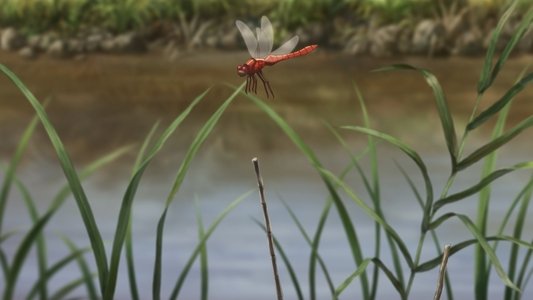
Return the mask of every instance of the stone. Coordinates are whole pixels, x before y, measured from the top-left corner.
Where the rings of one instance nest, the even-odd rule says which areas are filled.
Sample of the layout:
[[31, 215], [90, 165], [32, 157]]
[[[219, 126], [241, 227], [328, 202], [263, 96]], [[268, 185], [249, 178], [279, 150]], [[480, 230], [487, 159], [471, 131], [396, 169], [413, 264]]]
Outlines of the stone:
[[0, 49], [7, 51], [12, 51], [17, 50], [25, 46], [25, 38], [14, 28], [10, 27], [2, 31], [2, 33], [0, 39]]
[[74, 53], [78, 54], [79, 53], [83, 53], [85, 50], [85, 46], [84, 42], [78, 39], [70, 39], [66, 42], [66, 46], [69, 53]]
[[346, 53], [354, 55], [360, 55], [367, 54], [369, 50], [370, 44], [369, 38], [366, 32], [366, 30], [359, 30], [350, 38], [342, 50]]
[[458, 36], [455, 45], [454, 49], [452, 51], [453, 54], [456, 54], [468, 56], [475, 56], [479, 55], [483, 53], [483, 40], [479, 31], [473, 30], [469, 30]]
[[86, 39], [85, 43], [85, 47], [88, 52], [92, 52], [99, 51], [101, 48], [101, 44], [104, 39], [103, 35], [99, 33], [94, 33], [89, 35]]
[[114, 40], [115, 46], [117, 51], [123, 52], [140, 53], [146, 51], [147, 47], [144, 41], [138, 33], [132, 32], [121, 34], [115, 37]]
[[36, 52], [33, 48], [29, 46], [25, 46], [18, 51], [18, 54], [22, 57], [28, 59], [32, 59], [36, 57]]
[[54, 33], [46, 33], [42, 35], [39, 41], [38, 49], [39, 49], [43, 51], [47, 51], [50, 46], [57, 38]]
[[63, 58], [67, 56], [67, 49], [66, 44], [63, 40], [59, 39], [51, 43], [47, 50], [47, 53], [53, 57], [58, 58]]
[[442, 49], [445, 45], [445, 29], [442, 24], [437, 21], [430, 19], [425, 19], [418, 23], [414, 30], [412, 40], [412, 49], [413, 53], [420, 54], [431, 54], [437, 52]]
[[34, 49], [39, 49], [41, 41], [41, 35], [32, 35], [27, 38], [27, 46], [28, 46]]
[[377, 29], [370, 37], [370, 46], [369, 50], [371, 54], [377, 57], [389, 57], [396, 53], [397, 53], [397, 46], [399, 34], [402, 29], [400, 25], [394, 24], [392, 25], [388, 25]]

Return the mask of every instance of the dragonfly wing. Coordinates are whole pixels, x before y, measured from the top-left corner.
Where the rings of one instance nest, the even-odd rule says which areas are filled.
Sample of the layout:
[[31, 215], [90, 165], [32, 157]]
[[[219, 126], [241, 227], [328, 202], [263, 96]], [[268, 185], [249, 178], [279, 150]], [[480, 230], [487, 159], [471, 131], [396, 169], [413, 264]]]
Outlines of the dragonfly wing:
[[237, 20], [236, 25], [240, 32], [242, 36], [250, 54], [252, 58], [259, 58], [258, 43], [257, 39], [253, 32], [244, 22]]
[[266, 16], [261, 17], [261, 27], [257, 29], [258, 49], [259, 49], [258, 53], [261, 58], [266, 57], [272, 51], [273, 43], [273, 37], [274, 37], [272, 24]]
[[299, 40], [299, 36], [295, 36], [286, 42], [270, 54], [275, 55], [282, 55], [287, 54], [293, 51], [297, 44]]

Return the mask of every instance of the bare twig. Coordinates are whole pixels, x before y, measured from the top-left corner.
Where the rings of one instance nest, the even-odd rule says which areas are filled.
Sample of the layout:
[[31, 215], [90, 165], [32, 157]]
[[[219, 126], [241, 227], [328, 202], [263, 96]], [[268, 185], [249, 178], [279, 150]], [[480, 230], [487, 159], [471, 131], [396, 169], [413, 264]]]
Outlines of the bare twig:
[[259, 189], [260, 201], [263, 211], [267, 236], [271, 258], [275, 282], [276, 286], [277, 298], [279, 300], [283, 300], [283, 294], [279, 277], [277, 266], [275, 253], [271, 226], [266, 202], [265, 198], [263, 181], [261, 177], [259, 167], [259, 163], [257, 158], [253, 158], [252, 161], [255, 171], [257, 179]]
[[446, 270], [448, 258], [450, 254], [451, 244], [447, 244], [446, 246], [445, 244], [442, 260], [440, 267], [439, 276], [437, 285], [437, 289], [434, 296], [434, 300], [439, 300], [441, 296], [443, 288], [444, 280], [446, 274]]

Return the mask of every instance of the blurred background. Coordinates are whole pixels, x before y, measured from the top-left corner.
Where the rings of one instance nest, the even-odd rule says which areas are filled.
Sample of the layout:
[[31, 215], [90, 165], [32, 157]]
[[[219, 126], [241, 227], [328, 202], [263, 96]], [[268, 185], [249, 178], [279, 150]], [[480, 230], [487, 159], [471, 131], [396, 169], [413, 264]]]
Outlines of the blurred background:
[[[310, 44], [320, 45], [314, 53], [263, 69], [276, 95], [267, 101], [303, 138], [327, 167], [339, 173], [351, 159], [325, 125], [362, 125], [362, 116], [354, 86], [360, 88], [371, 118], [372, 127], [397, 137], [421, 153], [429, 169], [438, 194], [450, 173], [450, 163], [432, 92], [418, 73], [371, 72], [377, 68], [396, 63], [406, 63], [432, 70], [442, 85], [460, 135], [475, 104], [477, 85], [490, 36], [508, 2], [495, 0], [260, 0], [0, 0], [0, 62], [15, 72], [41, 102], [48, 100], [47, 112], [78, 169], [101, 156], [124, 145], [134, 145], [137, 150], [155, 122], [166, 126], [197, 96], [211, 87], [205, 99], [191, 114], [147, 170], [135, 201], [133, 215], [134, 246], [139, 282], [144, 299], [150, 296], [156, 227], [181, 159], [201, 125], [244, 79], [236, 75], [236, 67], [250, 57], [235, 24], [237, 19], [255, 27], [264, 14], [273, 22], [276, 46], [294, 35], [301, 37], [297, 49]], [[266, 115], [241, 95], [227, 110], [192, 164], [184, 184], [170, 210], [165, 233], [163, 279], [163, 295], [167, 295], [198, 239], [193, 201], [198, 200], [207, 225], [235, 198], [256, 186], [251, 159], [259, 156], [265, 182], [274, 232], [288, 252], [306, 290], [309, 247], [281, 203], [281, 198], [293, 208], [310, 234], [315, 230], [328, 191], [303, 155]], [[211, 299], [273, 299], [274, 290], [265, 235], [251, 220], [263, 218], [255, 192], [227, 218], [208, 241]], [[378, 144], [384, 214], [415, 252], [422, 212], [395, 163], [399, 163], [421, 183], [416, 167], [400, 152], [384, 143]], [[109, 251], [121, 202], [133, 165], [136, 151], [132, 151], [83, 182]], [[29, 186], [43, 211], [66, 180], [45, 132], [38, 129], [16, 174]], [[35, 114], [29, 103], [6, 77], [0, 80], [0, 153], [3, 166], [11, 159], [24, 128]], [[69, 252], [60, 239], [63, 234], [73, 239], [80, 247], [90, 245], [75, 202], [70, 198], [45, 229], [51, 262]], [[330, 214], [320, 249], [335, 282], [339, 283], [355, 270], [340, 221], [335, 213]], [[528, 30], [494, 84], [485, 94], [480, 106], [485, 109], [508, 90], [533, 58], [533, 30]], [[508, 204], [528, 180], [529, 174], [517, 171], [494, 184], [490, 229], [496, 229]], [[473, 247], [453, 256], [448, 265], [457, 299], [473, 298]], [[530, 159], [531, 133], [525, 132], [502, 150], [498, 165], [502, 167]], [[19, 192], [12, 189], [5, 219], [5, 228], [26, 230], [32, 225]], [[351, 203], [349, 207], [368, 257], [373, 254], [373, 221]], [[525, 89], [516, 99], [510, 112], [509, 127], [533, 113], [532, 90]], [[411, 297], [425, 300], [434, 294], [437, 269], [416, 276]], [[531, 0], [522, 0], [516, 13], [504, 27], [497, 51], [501, 51], [517, 28], [524, 12], [532, 6]], [[438, 232], [443, 243], [455, 243], [472, 237], [460, 222], [451, 221]], [[25, 285], [36, 281], [36, 262], [33, 258], [23, 269], [16, 296], [26, 296]], [[187, 280], [182, 295], [184, 300], [199, 298], [199, 271], [197, 265]], [[488, 141], [493, 122], [470, 135], [466, 149], [467, 153]], [[451, 190], [458, 191], [480, 180], [480, 167], [461, 175]], [[355, 154], [366, 146], [366, 136], [341, 131]], [[383, 275], [377, 299], [398, 299], [396, 291]], [[123, 260], [116, 299], [129, 299], [126, 271]], [[475, 196], [453, 206], [475, 219], [477, 202]], [[80, 271], [73, 265], [53, 278], [52, 286], [59, 286]], [[494, 274], [489, 289], [494, 298], [501, 298], [505, 287]], [[287, 299], [296, 297], [285, 268], [280, 266]], [[1, 245], [10, 258], [22, 236], [16, 236]], [[366, 199], [361, 178], [353, 174], [347, 181]], [[346, 298], [360, 296], [360, 285], [354, 282], [344, 294]], [[319, 299], [330, 298], [326, 284], [319, 275]], [[433, 258], [436, 254], [429, 241], [421, 260]], [[85, 289], [79, 288], [71, 296], [84, 299]], [[266, 97], [259, 82], [258, 97]], [[525, 290], [524, 299], [531, 297], [531, 290]], [[524, 239], [531, 239], [532, 233], [526, 230]], [[368, 170], [368, 158], [361, 161]], [[501, 247], [500, 252], [506, 254], [509, 248]]]

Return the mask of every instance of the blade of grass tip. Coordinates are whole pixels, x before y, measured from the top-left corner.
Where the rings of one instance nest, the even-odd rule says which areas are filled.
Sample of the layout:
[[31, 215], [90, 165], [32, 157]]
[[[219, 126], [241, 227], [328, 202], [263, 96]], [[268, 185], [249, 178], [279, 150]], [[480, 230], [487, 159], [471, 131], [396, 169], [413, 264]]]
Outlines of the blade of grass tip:
[[[126, 262], [128, 271], [128, 281], [132, 300], [138, 300], [140, 299], [137, 282], [133, 249], [132, 223], [130, 218], [130, 223], [128, 226], [126, 238], [125, 243]], [[144, 140], [138, 153], [135, 162], [132, 173], [132, 178], [135, 174], [135, 170], [137, 170], [142, 162], [146, 151], [151, 141], [153, 136], [159, 125], [159, 122], [156, 122], [152, 127]]]
[[453, 119], [451, 115], [445, 94], [436, 76], [427, 70], [409, 65], [405, 64], [397, 64], [377, 70], [378, 71], [401, 70], [412, 70], [421, 73], [432, 90], [434, 95], [435, 100], [445, 139], [452, 163], [452, 167], [456, 167], [458, 150], [457, 139]]
[[529, 73], [515, 84], [497, 101], [488, 108], [482, 112], [473, 120], [467, 125], [467, 130], [471, 130], [475, 129], [487, 121], [491, 117], [499, 112], [511, 102], [515, 97], [518, 94], [530, 83], [533, 81], [533, 73]]
[[[348, 213], [346, 208], [336, 190], [335, 184], [326, 176], [321, 173], [322, 166], [316, 155], [311, 149], [293, 129], [288, 125], [286, 121], [267, 104], [257, 97], [251, 94], [243, 94], [275, 122], [285, 134], [302, 152], [321, 177], [329, 193], [332, 198], [338, 213], [350, 247], [350, 249], [356, 265], [359, 265], [363, 260], [362, 252], [357, 233]], [[368, 278], [366, 272], [361, 275], [362, 298], [367, 299], [369, 298]]]
[[231, 103], [242, 89], [244, 85], [243, 83], [211, 116], [201, 128], [196, 135], [193, 141], [189, 147], [184, 157], [176, 174], [171, 190], [167, 196], [165, 203], [165, 208], [158, 222], [156, 234], [156, 241], [155, 250], [156, 250], [153, 274], [152, 291], [152, 295], [155, 300], [160, 299], [161, 271], [163, 233], [168, 209], [178, 191], [183, 181], [188, 170], [188, 168], [200, 147], [210, 134], [225, 110]]
[[251, 195], [254, 191], [252, 190], [245, 193], [236, 199], [232, 202], [217, 216], [213, 222], [207, 229], [204, 236], [198, 243], [181, 272], [175, 285], [171, 295], [171, 296], [168, 298], [172, 300], [177, 299], [182, 286], [195, 260], [199, 254], [203, 246], [224, 218], [239, 204], [245, 199]]
[[458, 163], [457, 168], [458, 171], [466, 168], [477, 162], [502, 146], [506, 144], [519, 134], [524, 130], [529, 128], [529, 127], [533, 126], [533, 116], [530, 116], [511, 129], [506, 132], [497, 138], [488, 143], [481, 147], [476, 150], [468, 156]]
[[[522, 237], [522, 233], [526, 224], [527, 214], [533, 191], [530, 187], [522, 199], [520, 208], [516, 217], [515, 226], [513, 232], [513, 237], [518, 240]], [[519, 253], [519, 247], [517, 244], [513, 244], [510, 251], [509, 256], [508, 270], [507, 274], [511, 280], [514, 280], [517, 268]], [[508, 287], [506, 287], [504, 295], [504, 299], [510, 299], [511, 295], [514, 292]]]
[[0, 192], [0, 233], [2, 233], [3, 219], [8, 198], [12, 181], [14, 177], [15, 171], [20, 162], [21, 158], [27, 147], [30, 139], [34, 132], [35, 128], [38, 123], [38, 119], [36, 115], [26, 128], [19, 142], [5, 173], [5, 175]]
[[[204, 242], [200, 249], [200, 270], [201, 276], [200, 293], [201, 295], [200, 299], [204, 300], [208, 300], [208, 288], [209, 284], [208, 280], [209, 276], [208, 271], [208, 261], [207, 244]], [[200, 242], [205, 236], [205, 229], [203, 223], [201, 212], [199, 206], [199, 201], [197, 197], [195, 197], [195, 208], [196, 218], [198, 230], [198, 238]]]
[[[85, 281], [84, 284], [87, 291], [87, 295], [88, 299], [95, 300], [99, 300], [97, 289], [94, 284], [93, 277], [94, 277], [84, 256], [85, 255], [80, 255], [76, 257], [79, 268], [82, 274]], [[62, 239], [72, 253], [77, 252], [81, 250], [76, 246], [74, 242], [67, 237], [63, 235]]]
[[510, 17], [513, 13], [516, 8], [518, 1], [513, 1], [508, 8], [500, 18], [498, 23], [495, 29], [493, 30], [484, 61], [477, 89], [478, 94], [483, 94], [486, 89], [492, 84], [493, 76], [492, 68], [493, 60], [497, 45], [499, 37], [505, 25]]
[[[277, 251], [282, 259], [283, 262], [288, 272], [294, 287], [298, 299], [303, 300], [304, 298], [298, 278], [289, 258], [285, 252], [282, 245], [277, 238], [273, 235], [273, 241]], [[252, 219], [266, 234], [267, 230], [265, 225], [255, 218]]]
[[[15, 176], [15, 183], [19, 190], [26, 206], [31, 219], [34, 225], [39, 221], [39, 214], [32, 196], [26, 186]], [[44, 278], [47, 268], [46, 241], [44, 237], [42, 232], [40, 232], [36, 240], [36, 247], [37, 249], [36, 253], [37, 257], [39, 278]], [[39, 293], [41, 299], [48, 299], [48, 288], [46, 282], [40, 286]]]
[[523, 18], [519, 26], [515, 29], [513, 34], [504, 49], [501, 53], [499, 58], [493, 69], [492, 68], [490, 83], [492, 83], [497, 76], [500, 71], [510, 55], [510, 54], [529, 28], [532, 23], [533, 19], [533, 9], [530, 8]]
[[479, 182], [473, 186], [462, 191], [448, 196], [436, 202], [433, 209], [433, 213], [434, 213], [444, 206], [448, 204], [453, 203], [466, 198], [477, 193], [486, 187], [492, 182], [498, 178], [503, 176], [514, 171], [524, 169], [529, 169], [533, 168], [533, 161], [529, 162], [520, 163], [511, 167], [497, 170], [491, 173]]
[[135, 195], [141, 179], [144, 172], [154, 157], [159, 152], [171, 135], [188, 115], [197, 104], [202, 100], [209, 90], [206, 91], [193, 100], [185, 110], [179, 114], [163, 133], [151, 148], [143, 162], [139, 166], [130, 180], [122, 201], [113, 241], [109, 271], [108, 282], [105, 284], [109, 287], [105, 290], [104, 299], [113, 299], [116, 286], [118, 271], [122, 248], [127, 234], [131, 216], [131, 212]]
[[431, 216], [431, 211], [433, 203], [433, 189], [430, 177], [425, 164], [418, 153], [405, 144], [399, 140], [389, 135], [372, 129], [355, 126], [344, 126], [343, 128], [359, 132], [379, 138], [395, 146], [411, 158], [421, 172], [425, 184], [426, 194], [426, 202], [424, 206], [424, 211], [423, 220], [421, 226], [423, 232], [426, 232]]
[[[478, 296], [477, 299], [486, 299], [488, 295], [488, 284], [490, 273], [490, 267], [486, 267], [486, 257], [482, 248], [478, 245], [476, 245], [474, 256], [475, 263], [474, 268], [474, 277], [476, 282], [475, 287], [475, 292]], [[482, 234], [486, 235], [487, 220], [488, 216], [491, 191], [491, 186], [489, 184], [480, 191], [478, 202], [477, 215], [476, 224]], [[497, 122], [493, 130], [491, 138], [493, 140], [497, 138], [503, 134], [507, 118], [511, 105], [506, 103], [499, 114]], [[482, 171], [481, 177], [485, 178], [491, 174], [495, 169], [497, 158], [497, 151], [494, 151], [486, 157]]]
[[43, 107], [29, 90], [20, 80], [15, 74], [2, 64], [0, 64], [0, 71], [10, 79], [24, 95], [36, 112], [48, 135], [54, 148], [60, 162], [62, 168], [71, 188], [81, 215], [92, 246], [95, 259], [98, 270], [102, 291], [105, 290], [108, 273], [107, 261], [105, 249], [101, 235], [96, 223], [92, 210], [74, 167], [55, 129], [51, 123]]
[[27, 299], [32, 299], [45, 284], [50, 281], [53, 276], [80, 256], [89, 251], [89, 247], [84, 249], [80, 249], [71, 253], [52, 265], [50, 267], [46, 272], [43, 277], [38, 278], [38, 279], [34, 284], [30, 290], [29, 295], [28, 293]]
[[[320, 255], [318, 253], [318, 247], [321, 235], [330, 210], [333, 203], [329, 198], [326, 202], [321, 214], [319, 218], [319, 222], [317, 226], [317, 230], [315, 232], [315, 237], [312, 241], [295, 213], [286, 202], [287, 201], [282, 200], [283, 204], [302, 235], [306, 241], [311, 247], [311, 251], [309, 267], [309, 277], [310, 299], [316, 299], [316, 280], [315, 276], [316, 272], [316, 261], [318, 260], [323, 272], [333, 297], [335, 297], [335, 288], [332, 281], [326, 266]], [[300, 290], [300, 286], [298, 282], [294, 283], [293, 279], [293, 285], [297, 285], [297, 291]], [[300, 295], [301, 292], [297, 294]]]

